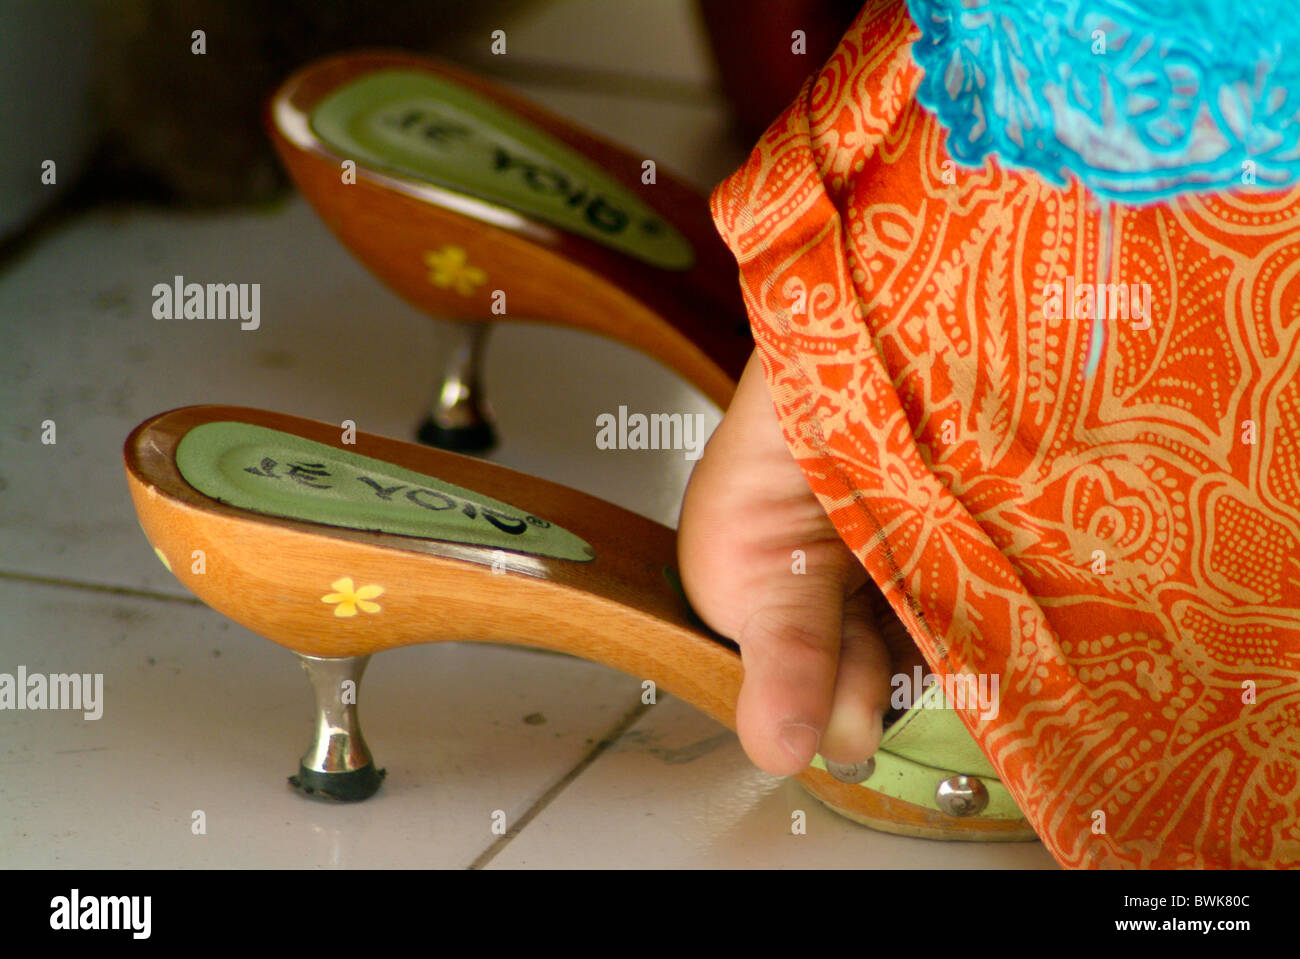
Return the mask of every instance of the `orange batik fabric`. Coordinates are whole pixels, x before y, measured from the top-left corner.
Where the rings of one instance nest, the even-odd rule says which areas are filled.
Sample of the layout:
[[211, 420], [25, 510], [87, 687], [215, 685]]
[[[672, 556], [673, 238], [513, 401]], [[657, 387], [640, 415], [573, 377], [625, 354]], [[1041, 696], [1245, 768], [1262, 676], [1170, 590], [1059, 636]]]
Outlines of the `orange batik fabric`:
[[[914, 98], [921, 74], [909, 50], [919, 33], [901, 2], [869, 2], [837, 51], [713, 198], [714, 219], [736, 256], [760, 356], [788, 445], [840, 534], [884, 592], [935, 672], [997, 675], [1000, 695], [996, 719], [965, 708], [963, 719], [1053, 855], [1065, 866], [1300, 866], [1300, 193], [1253, 190], [1177, 198], [1157, 206], [1108, 205], [1076, 183], [1064, 188], [989, 160], [980, 170], [951, 163], [943, 127]], [[1051, 299], [1066, 283], [1076, 296], [1084, 284], [1149, 284], [1150, 317], [1092, 319], [1078, 302]]]

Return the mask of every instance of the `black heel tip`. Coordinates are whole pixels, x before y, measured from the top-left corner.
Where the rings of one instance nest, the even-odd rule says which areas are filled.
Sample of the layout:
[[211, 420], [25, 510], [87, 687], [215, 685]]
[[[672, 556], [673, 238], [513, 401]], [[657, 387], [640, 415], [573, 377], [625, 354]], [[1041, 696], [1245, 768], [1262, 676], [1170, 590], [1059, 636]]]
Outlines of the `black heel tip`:
[[447, 428], [439, 426], [431, 419], [426, 419], [419, 428], [417, 436], [421, 443], [437, 448], [455, 452], [486, 452], [496, 445], [497, 439], [494, 428], [489, 424], [484, 423], [473, 426], [457, 428]]
[[297, 775], [287, 778], [291, 787], [305, 796], [337, 802], [355, 802], [368, 799], [377, 792], [386, 774], [386, 769], [378, 769], [373, 764], [348, 772], [324, 773], [301, 766]]

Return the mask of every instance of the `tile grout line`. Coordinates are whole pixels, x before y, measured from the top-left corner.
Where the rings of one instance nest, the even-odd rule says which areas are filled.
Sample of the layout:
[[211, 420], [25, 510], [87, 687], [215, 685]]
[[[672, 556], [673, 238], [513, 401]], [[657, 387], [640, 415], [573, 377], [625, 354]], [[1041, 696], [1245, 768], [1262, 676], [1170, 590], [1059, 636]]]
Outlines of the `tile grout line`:
[[580, 762], [533, 803], [510, 829], [496, 840], [466, 868], [471, 871], [483, 869], [538, 815], [570, 784], [621, 738], [623, 734], [648, 712], [652, 704], [639, 703], [610, 730]]
[[118, 595], [135, 598], [147, 599], [201, 606], [205, 605], [197, 597], [176, 595], [144, 589], [83, 582], [3, 570], [0, 570], [0, 581], [19, 582]]

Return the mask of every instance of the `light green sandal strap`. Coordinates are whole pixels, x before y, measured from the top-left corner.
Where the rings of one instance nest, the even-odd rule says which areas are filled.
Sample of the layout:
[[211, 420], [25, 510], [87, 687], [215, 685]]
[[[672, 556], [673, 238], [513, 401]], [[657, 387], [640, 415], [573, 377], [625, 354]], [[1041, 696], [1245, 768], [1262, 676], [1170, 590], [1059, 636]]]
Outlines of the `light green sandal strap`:
[[[945, 696], [942, 684], [929, 686], [921, 697], [887, 730], [873, 759], [871, 774], [857, 785], [875, 792], [956, 818], [978, 818], [996, 820], [1021, 820], [1024, 815]], [[818, 754], [811, 764], [817, 769], [828, 770], [824, 759]]]
[[881, 741], [881, 749], [922, 764], [967, 774], [996, 779], [997, 774], [946, 697], [943, 686], [937, 682], [925, 689], [923, 695], [886, 732]]

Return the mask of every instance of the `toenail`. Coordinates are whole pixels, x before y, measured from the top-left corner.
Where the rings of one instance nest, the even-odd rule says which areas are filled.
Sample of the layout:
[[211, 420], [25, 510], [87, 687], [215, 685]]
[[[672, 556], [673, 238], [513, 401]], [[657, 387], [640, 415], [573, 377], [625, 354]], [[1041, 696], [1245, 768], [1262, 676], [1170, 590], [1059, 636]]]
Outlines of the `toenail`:
[[873, 775], [875, 767], [874, 758], [869, 758], [862, 762], [850, 764], [839, 764], [826, 759], [825, 763], [827, 771], [832, 777], [842, 782], [850, 784], [857, 784], [865, 781]]
[[780, 737], [783, 747], [798, 761], [805, 764], [811, 761], [817, 750], [820, 738], [818, 731], [811, 726], [803, 723], [789, 723], [782, 727]]

